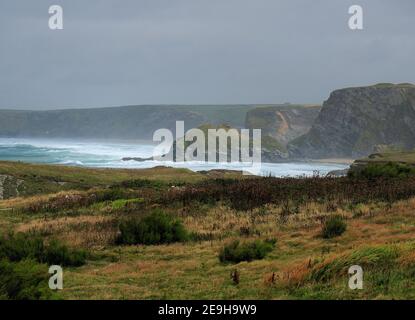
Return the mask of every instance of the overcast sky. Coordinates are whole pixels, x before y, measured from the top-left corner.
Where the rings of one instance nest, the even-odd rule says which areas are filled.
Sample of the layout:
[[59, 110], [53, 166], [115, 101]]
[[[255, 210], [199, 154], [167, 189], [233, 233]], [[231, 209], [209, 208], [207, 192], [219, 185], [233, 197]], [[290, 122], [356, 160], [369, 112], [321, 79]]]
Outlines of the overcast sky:
[[[48, 109], [70, 107], [95, 107], [137, 104], [202, 104], [255, 103], [322, 103], [333, 89], [349, 86], [367, 85], [382, 82], [415, 82], [415, 0], [151, 0], [0, 0], [0, 108]], [[348, 8], [354, 4], [362, 5], [364, 12], [364, 31], [351, 31], [348, 27]], [[49, 5], [60, 4], [64, 11], [64, 30], [49, 30]]]

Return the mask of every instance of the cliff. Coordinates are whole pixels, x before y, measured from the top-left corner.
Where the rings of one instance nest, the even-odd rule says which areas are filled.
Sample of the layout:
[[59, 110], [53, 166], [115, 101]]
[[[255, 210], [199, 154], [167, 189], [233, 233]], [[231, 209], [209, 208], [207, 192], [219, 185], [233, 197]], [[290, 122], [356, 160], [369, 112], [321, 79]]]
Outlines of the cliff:
[[308, 133], [294, 140], [287, 145], [291, 158], [319, 158], [342, 157], [356, 158], [366, 156], [383, 148], [397, 148], [403, 150], [415, 148], [415, 86], [410, 84], [379, 84], [372, 86], [342, 89], [332, 92], [328, 100], [324, 102], [322, 109]]
[[321, 109], [321, 106], [294, 105], [286, 104], [285, 105], [262, 107], [255, 108], [247, 112], [245, 123], [245, 127], [251, 129], [262, 129], [262, 153], [263, 161], [270, 162], [275, 162], [289, 158], [286, 145], [294, 139], [308, 132]]

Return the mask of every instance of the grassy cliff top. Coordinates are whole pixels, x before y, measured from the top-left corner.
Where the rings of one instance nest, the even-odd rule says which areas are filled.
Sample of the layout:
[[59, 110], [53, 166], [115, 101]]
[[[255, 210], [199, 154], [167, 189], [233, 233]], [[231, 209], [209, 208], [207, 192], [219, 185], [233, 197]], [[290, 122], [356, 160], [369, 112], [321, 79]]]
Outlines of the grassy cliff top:
[[[152, 168], [140, 169], [88, 168], [46, 164], [33, 164], [21, 162], [4, 161], [0, 161], [0, 178], [3, 176], [12, 177], [13, 182], [22, 181], [17, 186], [20, 196], [26, 196], [58, 192], [64, 190], [87, 190], [91, 188], [104, 188], [122, 182], [136, 180], [147, 180], [168, 185], [179, 185], [185, 183], [196, 183], [206, 179], [219, 178], [239, 179], [244, 177], [240, 171], [224, 170], [215, 170], [200, 172], [195, 172], [185, 168], [176, 168], [160, 166]], [[3, 187], [0, 182], [0, 189]]]
[[286, 110], [302, 108], [321, 108], [321, 105], [317, 104], [294, 104], [286, 103], [288, 104], [274, 105], [261, 105], [248, 111], [251, 113], [255, 112], [256, 113], [263, 111], [276, 110]]
[[401, 88], [405, 88], [409, 87], [411, 88], [415, 87], [415, 85], [410, 83], [401, 83], [397, 84], [389, 83], [377, 83], [379, 84], [375, 84], [374, 87], [384, 87]]
[[343, 90], [353, 89], [364, 88], [378, 88], [376, 89], [385, 88], [415, 88], [415, 85], [410, 83], [400, 83], [396, 84], [392, 83], [376, 83], [378, 84], [364, 86], [348, 87], [336, 90], [334, 91]]
[[403, 163], [413, 165], [415, 165], [415, 151], [406, 151], [404, 152], [393, 152], [375, 153], [367, 157], [362, 159], [356, 160], [356, 163], [375, 163], [396, 162]]
[[129, 180], [142, 179], [170, 183], [197, 182], [206, 178], [206, 176], [196, 172], [186, 169], [166, 167], [158, 167], [146, 169], [109, 169], [74, 167], [58, 165], [32, 164], [20, 162], [16, 162], [0, 161], [0, 175], [10, 176], [22, 182], [19, 188], [20, 195], [31, 195], [56, 192], [63, 190], [85, 190], [94, 187], [103, 187]]

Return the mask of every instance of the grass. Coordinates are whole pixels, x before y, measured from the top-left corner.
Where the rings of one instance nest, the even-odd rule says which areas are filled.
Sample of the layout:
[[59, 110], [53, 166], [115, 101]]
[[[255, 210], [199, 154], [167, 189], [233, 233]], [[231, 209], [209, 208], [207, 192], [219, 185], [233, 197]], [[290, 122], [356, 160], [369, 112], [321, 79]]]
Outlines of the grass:
[[[94, 186], [85, 189], [83, 184], [76, 190], [67, 190], [62, 186], [51, 193], [16, 198], [0, 201], [0, 222], [0, 231], [37, 235], [47, 245], [55, 238], [70, 250], [86, 250], [91, 255], [83, 266], [64, 266], [64, 289], [56, 293], [56, 298], [71, 299], [396, 299], [415, 298], [415, 257], [414, 250], [415, 216], [415, 182], [412, 176], [396, 179], [371, 180], [346, 178], [322, 178], [300, 179], [253, 178], [245, 179], [230, 175], [225, 178], [223, 172], [213, 177], [208, 173], [193, 176], [168, 169], [153, 169], [152, 177], [144, 177], [145, 173], [133, 173], [123, 180], [122, 171], [106, 181], [105, 185], [89, 182]], [[130, 245], [115, 245], [122, 221], [144, 221], [156, 210], [161, 210], [168, 221], [179, 221], [190, 236], [187, 241], [163, 243]], [[347, 229], [338, 237], [321, 237], [323, 224], [340, 215], [347, 223]], [[348, 268], [354, 264], [361, 265], [364, 271], [364, 289], [353, 291], [348, 288]], [[226, 246], [233, 243], [230, 251], [255, 252], [246, 258], [244, 254], [232, 254], [238, 259], [217, 259]], [[60, 180], [63, 169], [55, 166], [41, 166], [51, 180]], [[39, 282], [34, 282], [34, 292], [42, 292], [45, 282], [40, 278]], [[35, 274], [46, 272], [48, 266], [36, 263]], [[68, 168], [75, 175], [86, 174], [81, 168]], [[19, 269], [33, 269], [22, 260], [14, 262], [20, 264]], [[20, 279], [19, 272], [8, 272], [12, 279]], [[268, 243], [266, 239], [278, 239], [277, 247]], [[22, 171], [29, 175], [31, 164]], [[13, 266], [6, 266], [7, 270], [15, 270]], [[185, 183], [175, 183], [191, 178]], [[166, 180], [166, 171], [171, 175]]]
[[119, 199], [111, 202], [111, 208], [114, 210], [126, 209], [126, 208], [139, 204], [143, 203], [145, 201], [141, 198], [136, 198], [138, 199]]
[[[411, 213], [415, 206], [415, 200], [411, 202], [402, 202], [391, 208], [387, 215], [392, 215], [394, 223], [383, 223], [385, 213], [380, 209], [376, 216], [368, 220], [367, 216], [352, 220], [349, 228], [340, 241], [319, 239], [320, 227], [317, 223], [314, 227], [303, 228], [303, 223], [291, 222], [287, 225], [279, 226], [269, 216], [257, 223], [265, 236], [273, 236], [278, 238], [278, 251], [270, 253], [266, 259], [239, 263], [237, 268], [240, 273], [240, 283], [236, 289], [229, 278], [233, 265], [222, 265], [217, 255], [227, 239], [179, 244], [152, 246], [144, 246], [108, 247], [100, 252], [104, 258], [99, 261], [93, 261], [81, 269], [71, 270], [66, 273], [65, 290], [61, 293], [63, 298], [73, 299], [80, 298], [93, 299], [97, 298], [112, 299], [132, 298], [149, 299], [160, 298], [175, 299], [206, 298], [245, 299], [254, 298], [258, 299], [281, 298], [377, 298], [381, 296], [387, 298], [403, 298], [411, 294], [409, 289], [403, 288], [392, 296], [378, 288], [370, 289], [363, 292], [350, 292], [347, 288], [348, 274], [335, 272], [336, 277], [330, 282], [319, 283], [314, 281], [305, 282], [304, 286], [308, 291], [302, 291], [294, 285], [287, 288], [284, 284], [288, 272], [307, 264], [311, 259], [313, 264], [320, 260], [342, 255], [344, 251], [351, 251], [355, 248], [377, 248], [380, 244], [394, 241], [411, 244], [415, 221]], [[265, 281], [275, 272], [278, 276], [275, 285], [271, 285]], [[350, 263], [356, 263], [360, 256], [364, 256], [370, 251], [361, 251]], [[412, 261], [408, 251], [400, 259], [407, 260], [409, 265]], [[226, 230], [237, 230], [236, 226], [227, 225]], [[229, 232], [228, 239], [236, 238], [235, 233]], [[189, 228], [193, 225], [189, 218], [185, 223]], [[233, 223], [246, 223], [233, 217]], [[395, 225], [400, 225], [399, 233], [396, 233]], [[412, 278], [407, 276], [406, 281], [412, 284]], [[397, 265], [390, 270], [400, 271]], [[322, 285], [326, 288], [322, 291], [318, 288]], [[275, 215], [270, 210], [270, 216]], [[335, 289], [330, 289], [332, 283]], [[342, 291], [336, 291], [340, 286]], [[200, 225], [204, 224], [200, 218]]]
[[[374, 298], [379, 299], [391, 298], [398, 299], [402, 297], [403, 291], [406, 298], [413, 299], [415, 292], [411, 287], [413, 287], [413, 282], [412, 278], [415, 270], [413, 264], [413, 244], [397, 244], [399, 245], [383, 244], [385, 245], [364, 246], [355, 250], [333, 255], [320, 262], [300, 266], [291, 274], [291, 278], [286, 277], [284, 285], [288, 288], [291, 288], [291, 292], [300, 296], [329, 298]], [[349, 267], [353, 265], [357, 265], [361, 266], [364, 272], [364, 289], [356, 291], [347, 290], [347, 276]]]
[[7, 174], [24, 181], [22, 185], [19, 187], [22, 195], [32, 195], [57, 192], [63, 190], [86, 190], [90, 188], [99, 186], [103, 187], [108, 185], [136, 179], [155, 180], [168, 183], [177, 182], [191, 182], [200, 181], [206, 178], [201, 174], [196, 173], [186, 169], [176, 169], [165, 167], [135, 170], [127, 169], [99, 169], [83, 168], [53, 165], [31, 164], [20, 162], [14, 162], [0, 161], [0, 174]]
[[392, 152], [376, 153], [369, 156], [368, 158], [357, 160], [356, 161], [357, 164], [361, 164], [363, 165], [369, 163], [389, 163], [387, 162], [401, 163], [409, 165], [414, 165], [415, 163], [415, 151], [407, 151], [403, 152]]

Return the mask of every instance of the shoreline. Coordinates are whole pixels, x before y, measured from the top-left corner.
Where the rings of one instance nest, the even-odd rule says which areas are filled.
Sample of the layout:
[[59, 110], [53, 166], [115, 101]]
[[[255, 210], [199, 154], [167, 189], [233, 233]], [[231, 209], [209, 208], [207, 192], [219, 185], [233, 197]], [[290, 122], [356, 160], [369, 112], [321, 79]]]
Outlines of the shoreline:
[[[181, 170], [186, 170], [193, 173], [211, 176], [219, 174], [220, 176], [226, 174], [241, 174], [245, 170], [247, 176], [253, 176], [262, 177], [266, 176], [281, 177], [291, 177], [295, 178], [313, 175], [315, 171], [320, 172], [322, 176], [337, 171], [348, 170], [349, 166], [345, 164], [332, 162], [326, 163], [327, 167], [323, 169], [319, 168], [325, 164], [318, 161], [302, 161], [279, 163], [263, 163], [263, 167], [260, 172], [249, 172], [249, 169], [243, 168], [237, 166], [233, 167], [214, 166], [200, 167], [194, 167], [182, 165], [172, 165], [168, 163], [163, 164], [159, 163], [142, 167], [129, 167], [97, 166], [55, 163], [46, 163], [6, 160], [0, 160], [0, 167], [3, 165], [11, 165], [15, 164], [48, 168], [58, 167], [67, 170], [93, 170], [97, 172], [103, 172], [107, 171], [118, 172], [130, 172], [131, 174], [141, 172], [151, 171], [155, 173], [159, 170], [173, 170], [178, 172]], [[302, 168], [301, 165], [308, 165], [308, 168]], [[290, 168], [290, 164], [294, 164], [294, 168]]]
[[323, 159], [311, 159], [306, 161], [313, 162], [321, 163], [334, 164], [339, 164], [350, 165], [354, 163], [357, 159], [343, 158], [327, 158]]

